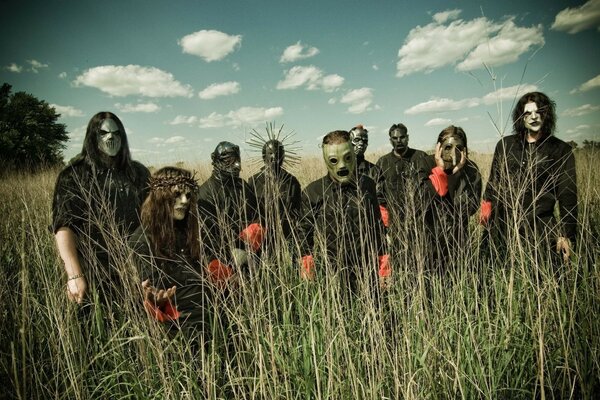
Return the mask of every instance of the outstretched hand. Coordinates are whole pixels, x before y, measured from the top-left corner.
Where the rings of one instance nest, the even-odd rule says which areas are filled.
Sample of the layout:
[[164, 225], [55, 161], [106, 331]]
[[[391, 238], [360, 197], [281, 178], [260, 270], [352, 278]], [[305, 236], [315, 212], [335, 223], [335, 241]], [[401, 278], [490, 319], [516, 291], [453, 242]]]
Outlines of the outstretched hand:
[[566, 264], [570, 261], [569, 260], [571, 253], [571, 244], [569, 239], [565, 237], [558, 237], [557, 240], [556, 247], [556, 251], [560, 254], [558, 255], [562, 255], [564, 263]]
[[172, 286], [172, 287], [166, 290], [158, 289], [151, 285], [149, 279], [142, 282], [142, 286], [144, 294], [144, 301], [147, 301], [159, 308], [163, 307], [166, 303], [171, 301], [174, 296], [176, 292], [176, 286]]

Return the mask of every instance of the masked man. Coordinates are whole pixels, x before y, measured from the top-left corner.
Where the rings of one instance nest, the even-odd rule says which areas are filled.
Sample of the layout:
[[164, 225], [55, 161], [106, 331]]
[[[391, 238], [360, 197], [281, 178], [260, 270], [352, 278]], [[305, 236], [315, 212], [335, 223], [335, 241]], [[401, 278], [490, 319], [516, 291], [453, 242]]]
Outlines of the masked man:
[[260, 249], [264, 235], [264, 229], [258, 222], [258, 209], [255, 194], [251, 187], [240, 177], [241, 161], [239, 146], [225, 141], [219, 143], [211, 155], [213, 168], [212, 176], [200, 186], [198, 196], [198, 206], [202, 222], [201, 225], [202, 239], [208, 242], [210, 258], [218, 259], [228, 265], [233, 265], [239, 268], [248, 266], [248, 251], [257, 253]]
[[375, 182], [369, 176], [356, 174], [356, 158], [348, 131], [333, 131], [324, 136], [322, 143], [323, 157], [327, 166], [328, 174], [308, 185], [303, 192], [303, 215], [300, 228], [300, 240], [302, 260], [301, 276], [310, 280], [320, 271], [315, 271], [314, 249], [317, 241], [324, 242], [324, 250], [316, 250], [327, 255], [325, 262], [340, 275], [340, 282], [352, 292], [356, 290], [359, 279], [372, 281], [378, 276], [382, 283], [389, 278], [391, 271], [383, 237], [383, 226], [378, 205]]
[[264, 247], [272, 248], [278, 242], [276, 238], [280, 237], [285, 240], [289, 240], [297, 225], [300, 214], [301, 204], [301, 187], [298, 179], [284, 169], [283, 165], [285, 160], [285, 148], [279, 140], [273, 139], [266, 141], [262, 148], [262, 157], [264, 165], [259, 172], [250, 178], [248, 184], [255, 191], [259, 204], [261, 221], [268, 230], [266, 240], [270, 245]]
[[[554, 136], [556, 120], [555, 103], [544, 94], [539, 92], [532, 92], [521, 96], [512, 113], [514, 134], [501, 139], [496, 147], [491, 167], [490, 176], [484, 193], [480, 217], [482, 224], [489, 226], [496, 244], [501, 246], [515, 237], [510, 235], [513, 227], [530, 243], [538, 242], [544, 246], [533, 245], [537, 249], [551, 249], [563, 256], [565, 262], [569, 258], [576, 239], [577, 227], [577, 190], [575, 161], [571, 146]], [[558, 220], [553, 212], [558, 205]]]
[[52, 228], [55, 235], [58, 251], [63, 261], [67, 277], [67, 293], [70, 299], [81, 303], [91, 285], [98, 290], [102, 299], [110, 299], [122, 280], [121, 272], [113, 259], [118, 252], [118, 244], [138, 227], [140, 206], [146, 196], [149, 176], [148, 170], [141, 164], [131, 160], [126, 132], [121, 121], [111, 112], [100, 112], [92, 117], [87, 127], [83, 148], [80, 154], [70, 161], [66, 168], [59, 174], [54, 191], [52, 211], [53, 215]]
[[463, 129], [459, 127], [449, 126], [439, 134], [434, 155], [423, 157], [418, 164], [418, 173], [420, 181], [425, 223], [427, 232], [429, 255], [434, 268], [441, 271], [458, 266], [465, 250], [469, 247], [468, 226], [469, 218], [478, 210], [482, 187], [480, 174], [477, 165], [472, 161], [468, 159], [467, 138]]

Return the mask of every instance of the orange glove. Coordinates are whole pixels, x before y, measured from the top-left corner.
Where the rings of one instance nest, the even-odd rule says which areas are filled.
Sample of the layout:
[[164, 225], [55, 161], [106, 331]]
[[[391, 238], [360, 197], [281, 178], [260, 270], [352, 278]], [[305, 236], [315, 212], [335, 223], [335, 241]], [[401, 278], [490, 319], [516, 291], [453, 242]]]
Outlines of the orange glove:
[[492, 205], [491, 201], [487, 200], [482, 200], [481, 204], [480, 215], [479, 220], [480, 224], [485, 226], [488, 224], [491, 217], [492, 209]]
[[163, 323], [177, 320], [179, 318], [180, 314], [176, 307], [173, 306], [169, 300], [160, 308], [151, 302], [147, 300], [144, 302], [144, 306], [149, 315], [158, 321]]
[[258, 223], [253, 223], [248, 225], [245, 229], [241, 231], [239, 236], [253, 251], [257, 251], [260, 247], [264, 238], [265, 233], [265, 229]]
[[314, 259], [312, 255], [306, 255], [302, 257], [302, 264], [300, 270], [300, 275], [302, 279], [309, 280], [313, 280], [314, 278], [314, 274], [315, 264]]
[[381, 215], [381, 218], [384, 225], [387, 229], [389, 226], [389, 213], [386, 207], [382, 205], [379, 206], [379, 207]]
[[208, 269], [209, 278], [211, 282], [217, 286], [222, 287], [233, 275], [233, 269], [230, 267], [222, 263], [217, 259], [213, 259], [208, 265], [207, 269]]
[[378, 275], [383, 278], [391, 276], [392, 272], [388, 254], [377, 257], [379, 261], [379, 266]]
[[448, 176], [441, 167], [436, 166], [430, 171], [433, 172], [429, 176], [430, 182], [431, 180], [433, 186], [437, 193], [441, 196], [445, 196], [448, 192]]

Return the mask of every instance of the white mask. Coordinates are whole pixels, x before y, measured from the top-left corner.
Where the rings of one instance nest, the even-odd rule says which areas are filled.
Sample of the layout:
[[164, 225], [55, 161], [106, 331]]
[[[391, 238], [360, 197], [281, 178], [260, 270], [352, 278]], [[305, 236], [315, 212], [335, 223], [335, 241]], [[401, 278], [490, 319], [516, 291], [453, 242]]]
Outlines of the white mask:
[[101, 152], [111, 157], [116, 156], [119, 152], [121, 148], [121, 133], [117, 124], [112, 118], [107, 118], [102, 121], [97, 136], [98, 147]]
[[190, 204], [191, 194], [184, 185], [182, 190], [180, 190], [180, 186], [178, 185], [172, 188], [172, 190], [175, 195], [175, 202], [173, 208], [173, 218], [179, 221], [184, 220], [189, 210]]
[[525, 128], [532, 134], [538, 134], [542, 128], [543, 122], [543, 115], [539, 112], [537, 104], [534, 102], [530, 102], [525, 104], [523, 114], [523, 120]]

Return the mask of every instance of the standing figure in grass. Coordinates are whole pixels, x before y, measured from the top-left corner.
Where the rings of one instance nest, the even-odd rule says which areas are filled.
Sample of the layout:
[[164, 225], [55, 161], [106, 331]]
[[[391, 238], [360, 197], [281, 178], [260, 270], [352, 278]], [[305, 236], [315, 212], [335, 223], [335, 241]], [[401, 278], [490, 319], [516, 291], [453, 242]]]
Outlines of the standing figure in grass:
[[[294, 161], [297, 159], [294, 154], [287, 154], [283, 142], [284, 138], [279, 141], [279, 133], [273, 136], [272, 129], [267, 129], [268, 135], [267, 141], [257, 135], [249, 143], [255, 147], [261, 146], [263, 166], [260, 171], [251, 177], [248, 182], [249, 186], [254, 189], [258, 201], [261, 223], [266, 229], [265, 248], [275, 249], [280, 248], [275, 245], [291, 239], [293, 234], [296, 230], [301, 211], [301, 187], [298, 179], [285, 169], [284, 165], [290, 158]], [[278, 242], [278, 238], [283, 239]]]
[[117, 116], [109, 112], [99, 112], [89, 121], [82, 151], [59, 173], [54, 192], [52, 210], [52, 226], [59, 254], [63, 261], [67, 279], [67, 294], [69, 299], [81, 303], [91, 287], [97, 290], [101, 300], [110, 302], [112, 297], [120, 292], [119, 288], [123, 278], [119, 260], [114, 260], [119, 254], [120, 245], [139, 225], [139, 210], [147, 192], [149, 172], [143, 165], [131, 159], [125, 128]]
[[421, 159], [418, 164], [418, 173], [421, 186], [422, 203], [423, 207], [429, 254], [431, 258], [431, 266], [439, 271], [443, 271], [452, 267], [461, 260], [465, 250], [469, 248], [469, 232], [468, 227], [469, 217], [475, 214], [479, 207], [482, 186], [480, 173], [476, 164], [468, 158], [467, 137], [462, 128], [450, 125], [439, 134], [434, 155], [427, 156]]
[[[482, 224], [489, 226], [494, 243], [501, 247], [510, 241], [514, 242], [517, 238], [512, 232], [518, 232], [522, 239], [532, 244], [536, 251], [545, 252], [550, 248], [552, 253], [562, 255], [564, 262], [568, 260], [575, 244], [577, 229], [577, 205], [578, 201], [575, 162], [571, 146], [554, 136], [556, 122], [555, 103], [543, 93], [533, 92], [521, 96], [512, 113], [514, 134], [502, 138], [496, 146], [491, 167], [490, 176], [483, 197], [480, 218]], [[558, 219], [555, 215], [555, 209], [558, 205]]]
[[[333, 131], [324, 136], [322, 143], [323, 157], [328, 169], [328, 174], [308, 185], [303, 192], [303, 215], [300, 228], [300, 242], [302, 259], [301, 276], [306, 279], [311, 279], [320, 273], [326, 273], [315, 268], [316, 263], [313, 254], [323, 254], [323, 260], [317, 263], [332, 269], [333, 273], [339, 274], [341, 284], [351, 292], [356, 291], [359, 281], [373, 282], [379, 279], [382, 286], [392, 274], [383, 236], [384, 229], [380, 213], [375, 183], [369, 176], [356, 174], [356, 157], [348, 131]], [[322, 250], [316, 244], [324, 244]]]
[[203, 266], [204, 254], [199, 234], [199, 219], [196, 201], [198, 186], [190, 171], [174, 167], [165, 167], [158, 170], [150, 179], [150, 193], [142, 205], [141, 216], [141, 224], [128, 241], [133, 251], [135, 263], [143, 281], [144, 301], [145, 308], [153, 317], [162, 322], [170, 323], [173, 328], [183, 327], [187, 333], [196, 332], [200, 334], [206, 331], [210, 291], [206, 284], [205, 274]]
[[[212, 174], [206, 182], [200, 186], [198, 193], [198, 206], [201, 218], [201, 231], [207, 243], [210, 258], [220, 260], [230, 266], [234, 266], [239, 270], [247, 267], [252, 260], [251, 255], [259, 251], [261, 247], [264, 235], [264, 229], [259, 223], [257, 202], [253, 189], [240, 177], [241, 165], [241, 160], [239, 147], [232, 143], [224, 141], [218, 144], [211, 155], [213, 168]], [[216, 269], [210, 268], [216, 279], [220, 277], [227, 278], [234, 272], [229, 270], [222, 270], [215, 265]]]

